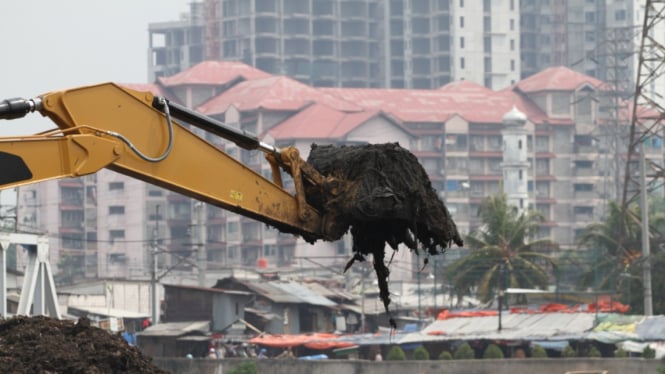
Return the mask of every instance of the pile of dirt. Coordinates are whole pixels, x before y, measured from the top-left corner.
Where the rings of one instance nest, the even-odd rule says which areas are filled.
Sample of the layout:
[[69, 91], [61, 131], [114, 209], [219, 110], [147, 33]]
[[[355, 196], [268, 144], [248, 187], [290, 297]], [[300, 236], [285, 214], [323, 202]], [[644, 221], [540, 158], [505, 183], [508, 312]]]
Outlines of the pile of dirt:
[[[353, 239], [354, 256], [347, 265], [347, 269], [356, 261], [365, 261], [367, 254], [372, 254], [374, 267], [379, 284], [380, 297], [388, 313], [390, 301], [388, 286], [389, 269], [384, 248], [387, 243], [395, 252], [401, 243], [417, 253], [421, 247], [430, 255], [441, 254], [454, 243], [462, 247], [463, 242], [447, 209], [433, 188], [426, 172], [413, 154], [396, 143], [351, 146], [312, 146], [307, 162], [323, 175], [342, 182], [334, 184], [328, 191], [307, 193], [308, 203], [324, 212], [324, 222], [334, 223], [337, 232], [340, 236], [350, 229]], [[422, 262], [427, 263], [426, 256]]]
[[0, 372], [7, 373], [137, 373], [157, 374], [168, 373], [152, 364], [151, 359], [145, 356], [136, 348], [128, 345], [124, 339], [105, 330], [90, 325], [90, 320], [83, 318], [77, 322], [62, 320], [41, 316], [28, 317], [18, 316], [7, 320], [0, 320]]

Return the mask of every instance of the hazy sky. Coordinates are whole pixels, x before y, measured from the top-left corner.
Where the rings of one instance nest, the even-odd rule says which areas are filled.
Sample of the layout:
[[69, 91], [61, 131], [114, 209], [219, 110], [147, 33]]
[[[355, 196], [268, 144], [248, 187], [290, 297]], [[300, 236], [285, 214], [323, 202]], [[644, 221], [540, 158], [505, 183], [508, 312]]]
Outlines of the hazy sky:
[[[0, 14], [0, 100], [15, 97], [33, 97], [46, 92], [84, 85], [109, 81], [139, 83], [147, 82], [148, 40], [148, 23], [179, 20], [182, 12], [188, 12], [190, 0], [22, 0], [18, 1], [1, 1]], [[6, 121], [0, 119], [0, 135], [29, 134], [53, 127], [49, 121], [35, 113], [20, 120]]]

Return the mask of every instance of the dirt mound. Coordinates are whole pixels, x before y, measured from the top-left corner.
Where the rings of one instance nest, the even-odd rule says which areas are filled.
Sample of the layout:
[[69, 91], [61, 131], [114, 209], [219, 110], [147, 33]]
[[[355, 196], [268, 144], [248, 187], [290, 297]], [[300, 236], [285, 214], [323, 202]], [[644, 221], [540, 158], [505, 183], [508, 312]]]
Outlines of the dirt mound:
[[350, 229], [353, 239], [354, 256], [349, 262], [347, 269], [357, 260], [364, 261], [367, 254], [373, 254], [373, 264], [379, 283], [380, 295], [387, 312], [390, 301], [388, 287], [389, 270], [385, 260], [385, 243], [396, 251], [400, 242], [418, 253], [419, 246], [432, 256], [443, 252], [454, 243], [462, 247], [463, 242], [447, 209], [433, 188], [426, 172], [412, 153], [395, 143], [354, 146], [312, 146], [307, 162], [323, 175], [344, 182], [333, 186], [326, 193], [307, 193], [308, 202], [324, 212], [324, 222], [334, 223], [337, 234], [341, 236]]
[[136, 348], [128, 345], [123, 338], [96, 327], [91, 327], [89, 319], [81, 318], [77, 323], [40, 316], [29, 317], [19, 316], [6, 320], [0, 320], [0, 373], [149, 373], [168, 373], [151, 364], [151, 359], [145, 356]]

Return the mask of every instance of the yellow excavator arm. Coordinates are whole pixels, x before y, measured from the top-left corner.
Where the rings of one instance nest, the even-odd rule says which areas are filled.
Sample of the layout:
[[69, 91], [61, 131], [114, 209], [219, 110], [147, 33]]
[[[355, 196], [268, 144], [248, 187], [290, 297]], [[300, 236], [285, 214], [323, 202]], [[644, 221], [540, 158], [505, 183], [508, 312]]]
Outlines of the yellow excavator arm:
[[[55, 130], [30, 136], [0, 138], [0, 188], [8, 188], [52, 179], [83, 176], [106, 168], [182, 194], [269, 224], [282, 231], [300, 235], [309, 241], [329, 238], [323, 225], [320, 212], [306, 203], [303, 187], [303, 178], [310, 184], [322, 180], [321, 175], [303, 161], [295, 148], [277, 149], [259, 141], [256, 136], [229, 126], [150, 93], [132, 90], [110, 83], [48, 93], [34, 99], [8, 99], [0, 102], [0, 119], [15, 119], [35, 110], [48, 117], [59, 127]], [[242, 148], [264, 152], [271, 165], [273, 179], [268, 180], [179, 123], [177, 119], [234, 142]], [[295, 195], [283, 188], [280, 170], [285, 170], [294, 177]]]

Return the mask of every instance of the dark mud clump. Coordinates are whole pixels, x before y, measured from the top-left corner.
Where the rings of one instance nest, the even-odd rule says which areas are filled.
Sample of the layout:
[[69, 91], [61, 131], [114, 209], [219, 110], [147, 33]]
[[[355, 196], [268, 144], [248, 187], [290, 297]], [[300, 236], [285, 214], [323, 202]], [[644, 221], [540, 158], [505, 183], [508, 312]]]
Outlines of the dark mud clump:
[[327, 191], [308, 191], [307, 196], [309, 203], [324, 212], [324, 222], [333, 225], [339, 238], [350, 229], [352, 235], [354, 256], [347, 265], [347, 269], [356, 261], [365, 261], [367, 254], [372, 254], [374, 269], [378, 278], [380, 296], [387, 312], [390, 301], [388, 286], [389, 269], [386, 261], [385, 244], [396, 251], [401, 243], [419, 254], [420, 249], [431, 255], [441, 254], [454, 243], [462, 247], [463, 242], [447, 209], [433, 188], [426, 172], [413, 154], [395, 143], [352, 146], [323, 146], [313, 145], [307, 162], [323, 175], [336, 182], [327, 186]]
[[6, 320], [0, 320], [0, 373], [127, 373], [168, 374], [151, 363], [151, 359], [145, 356], [136, 348], [128, 345], [124, 339], [105, 330], [91, 326], [89, 319], [83, 318], [77, 322], [62, 320], [41, 316], [28, 317], [19, 316]]

